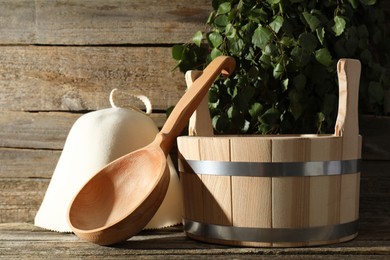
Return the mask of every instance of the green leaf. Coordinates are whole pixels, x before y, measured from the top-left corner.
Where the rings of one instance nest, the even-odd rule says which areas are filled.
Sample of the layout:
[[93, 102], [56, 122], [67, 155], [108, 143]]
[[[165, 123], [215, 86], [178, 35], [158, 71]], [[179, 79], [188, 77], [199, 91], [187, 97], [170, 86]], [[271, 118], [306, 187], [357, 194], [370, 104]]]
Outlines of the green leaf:
[[260, 118], [260, 122], [264, 124], [271, 125], [275, 125], [280, 119], [280, 115], [281, 115], [279, 110], [273, 107], [269, 109], [265, 111], [265, 112]]
[[287, 78], [282, 81], [283, 91], [286, 91], [288, 88], [289, 83], [289, 79]]
[[264, 49], [265, 47], [271, 39], [272, 37], [272, 31], [265, 27], [259, 26], [255, 31], [252, 38], [252, 43], [257, 47]]
[[271, 65], [271, 57], [265, 53], [264, 52], [260, 58], [261, 64], [261, 65], [263, 68], [268, 69]]
[[210, 54], [212, 60], [213, 60], [217, 57], [222, 55], [223, 54], [219, 49], [215, 48], [213, 48]]
[[217, 27], [222, 29], [223, 31], [225, 28], [229, 23], [228, 17], [225, 15], [220, 15], [215, 18], [214, 23], [216, 26]]
[[249, 129], [250, 126], [250, 122], [246, 120], [244, 120], [244, 123], [241, 129], [239, 130], [243, 133], [247, 133]]
[[229, 2], [225, 2], [221, 4], [220, 4], [217, 11], [217, 15], [225, 14], [229, 12], [231, 9], [231, 3]]
[[291, 52], [291, 57], [293, 58], [294, 64], [295, 62], [297, 66], [303, 67], [307, 65], [310, 61], [310, 54], [309, 54], [302, 49], [301, 47], [297, 46], [293, 48], [293, 49]]
[[305, 20], [308, 24], [312, 32], [313, 32], [317, 29], [320, 24], [320, 20], [314, 15], [311, 14], [307, 12], [303, 12], [303, 16]]
[[321, 44], [322, 45], [324, 44], [325, 32], [325, 28], [323, 27], [319, 28], [317, 28], [316, 31], [317, 37]]
[[237, 33], [237, 31], [231, 23], [230, 23], [226, 26], [225, 31], [225, 33], [226, 37], [231, 38], [232, 38], [236, 37]]
[[303, 33], [299, 36], [298, 41], [301, 47], [306, 50], [310, 52], [312, 52], [316, 49], [317, 45], [317, 40], [315, 36], [311, 33], [305, 32], [307, 33]]
[[335, 36], [340, 36], [344, 31], [346, 24], [346, 23], [345, 19], [340, 16], [335, 16], [334, 19], [333, 18], [335, 24], [334, 25], [332, 28], [332, 29], [335, 34]]
[[248, 18], [252, 21], [258, 24], [262, 23], [266, 23], [268, 19], [268, 14], [261, 8], [255, 8], [257, 9], [250, 10]]
[[280, 2], [280, 0], [267, 0], [268, 3], [272, 5], [279, 4]]
[[286, 36], [283, 36], [280, 41], [280, 43], [288, 47], [291, 47], [296, 45], [296, 43], [295, 38]]
[[348, 1], [355, 10], [358, 6], [358, 0], [348, 0]]
[[192, 39], [195, 44], [199, 47], [200, 47], [202, 40], [203, 36], [201, 31], [197, 31], [193, 37]]
[[208, 34], [208, 39], [211, 45], [211, 47], [216, 48], [218, 48], [223, 42], [223, 37], [217, 32], [210, 32], [212, 33]]
[[215, 87], [211, 87], [213, 88], [210, 88], [208, 95], [209, 102], [212, 103], [217, 103], [219, 99], [219, 95], [217, 89]]
[[249, 110], [250, 111], [248, 111], [252, 118], [255, 118], [260, 115], [261, 111], [262, 111], [263, 107], [260, 103], [256, 102], [252, 104]]
[[358, 0], [364, 5], [373, 5], [378, 1], [375, 0]]
[[185, 51], [185, 47], [182, 45], [174, 45], [172, 48], [172, 55], [173, 59], [180, 61], [183, 57], [184, 51]]
[[332, 62], [332, 57], [328, 49], [327, 48], [323, 48], [316, 51], [315, 52], [315, 57], [318, 62], [325, 66], [328, 66], [332, 65], [333, 61]]
[[280, 29], [283, 25], [283, 21], [284, 21], [283, 17], [279, 16], [275, 16], [277, 17], [269, 24], [272, 30], [276, 33], [278, 33]]
[[319, 123], [320, 123], [324, 122], [326, 118], [324, 114], [322, 112], [318, 112], [317, 115], [317, 119]]
[[229, 41], [229, 52], [233, 55], [240, 56], [241, 54], [241, 52], [244, 46], [244, 43], [242, 39], [238, 38], [229, 38], [228, 43]]
[[267, 44], [263, 50], [263, 54], [264, 53], [271, 56], [276, 56], [278, 53], [278, 46], [272, 43], [268, 44]]
[[279, 79], [283, 75], [285, 67], [284, 66], [283, 62], [278, 62], [280, 63], [277, 63], [273, 70], [273, 76], [275, 79]]
[[295, 90], [294, 89], [289, 93], [290, 105], [290, 111], [296, 121], [302, 114], [303, 110], [303, 108], [300, 101], [301, 98], [299, 93]]
[[229, 129], [230, 125], [229, 119], [225, 112], [220, 115], [217, 115], [212, 118], [212, 122], [213, 128], [217, 130], [217, 131], [222, 133], [227, 131]]

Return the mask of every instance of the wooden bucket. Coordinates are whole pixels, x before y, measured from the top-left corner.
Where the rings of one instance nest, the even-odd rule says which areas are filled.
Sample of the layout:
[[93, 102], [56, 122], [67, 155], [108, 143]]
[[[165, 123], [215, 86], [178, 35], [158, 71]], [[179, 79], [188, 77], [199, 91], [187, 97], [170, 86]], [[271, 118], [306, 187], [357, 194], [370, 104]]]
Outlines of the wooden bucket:
[[[183, 220], [185, 233], [190, 237], [201, 241], [229, 245], [267, 247], [296, 247], [329, 244], [351, 240], [357, 236], [358, 227], [361, 139], [358, 133], [358, 120], [357, 111], [360, 70], [360, 61], [347, 59], [338, 61], [339, 94], [339, 109], [335, 132], [333, 135], [226, 136], [184, 136], [178, 138], [180, 180], [182, 184], [184, 200], [184, 213]], [[208, 117], [204, 115], [197, 115], [199, 120]]]

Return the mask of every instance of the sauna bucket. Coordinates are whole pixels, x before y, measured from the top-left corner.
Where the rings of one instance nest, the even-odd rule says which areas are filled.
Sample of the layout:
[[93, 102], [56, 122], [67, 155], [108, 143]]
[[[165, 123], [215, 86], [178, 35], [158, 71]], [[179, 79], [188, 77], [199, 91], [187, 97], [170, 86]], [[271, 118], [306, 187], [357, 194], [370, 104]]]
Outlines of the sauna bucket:
[[177, 139], [179, 152], [179, 168], [184, 198], [184, 230], [187, 236], [200, 241], [230, 245], [264, 247], [295, 247], [321, 245], [347, 241], [357, 237], [358, 227], [361, 139], [358, 132], [358, 117], [357, 113], [360, 71], [360, 64], [358, 60], [345, 59], [338, 62], [339, 98], [339, 110], [334, 134], [326, 135], [228, 136], [182, 136]]

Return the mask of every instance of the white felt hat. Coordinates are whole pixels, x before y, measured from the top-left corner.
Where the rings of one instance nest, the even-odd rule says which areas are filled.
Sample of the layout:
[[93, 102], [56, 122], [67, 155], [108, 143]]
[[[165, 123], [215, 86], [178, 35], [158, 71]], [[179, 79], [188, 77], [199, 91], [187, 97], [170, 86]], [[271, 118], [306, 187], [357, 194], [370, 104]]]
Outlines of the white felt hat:
[[[35, 225], [47, 229], [60, 232], [72, 232], [67, 221], [67, 211], [72, 199], [90, 178], [108, 163], [128, 153], [143, 147], [152, 142], [158, 132], [158, 128], [149, 116], [140, 110], [115, 107], [112, 101], [112, 107], [88, 113], [82, 116], [75, 122], [70, 131], [42, 203], [35, 218]], [[182, 194], [177, 173], [169, 156], [168, 163], [170, 171], [170, 182], [166, 196], [158, 211], [145, 228], [160, 228], [181, 223], [182, 215]], [[141, 97], [147, 107], [147, 114], [152, 110], [145, 96]]]

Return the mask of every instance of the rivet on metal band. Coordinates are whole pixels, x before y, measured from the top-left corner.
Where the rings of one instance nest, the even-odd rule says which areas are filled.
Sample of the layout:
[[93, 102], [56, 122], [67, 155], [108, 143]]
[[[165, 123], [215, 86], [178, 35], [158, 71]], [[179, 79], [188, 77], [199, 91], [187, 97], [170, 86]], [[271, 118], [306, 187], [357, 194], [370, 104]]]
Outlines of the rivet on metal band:
[[298, 242], [321, 241], [333, 240], [352, 235], [357, 233], [358, 229], [358, 220], [341, 224], [314, 227], [300, 228], [260, 228], [246, 227], [226, 226], [203, 223], [184, 219], [184, 230], [188, 233], [199, 236], [222, 240], [235, 241], [262, 242]]
[[179, 164], [179, 170], [183, 172], [190, 173], [229, 176], [240, 176], [263, 177], [285, 177], [289, 176], [293, 177], [302, 176], [324, 176], [348, 174], [356, 173], [360, 172], [360, 159], [335, 161], [291, 162], [237, 162], [215, 161], [188, 160], [180, 159]]

